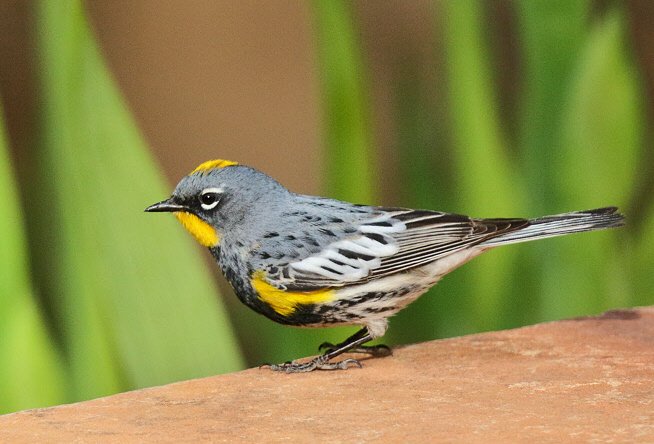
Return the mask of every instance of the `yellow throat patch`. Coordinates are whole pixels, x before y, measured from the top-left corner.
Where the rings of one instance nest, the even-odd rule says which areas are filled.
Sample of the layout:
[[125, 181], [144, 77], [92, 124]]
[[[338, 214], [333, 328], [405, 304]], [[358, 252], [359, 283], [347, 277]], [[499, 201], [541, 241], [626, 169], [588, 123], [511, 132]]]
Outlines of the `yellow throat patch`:
[[261, 271], [256, 271], [253, 275], [251, 283], [258, 294], [259, 299], [270, 306], [274, 311], [283, 316], [287, 316], [291, 314], [300, 306], [327, 302], [335, 299], [334, 291], [330, 289], [326, 289], [308, 292], [295, 292], [280, 290], [265, 281], [265, 272]]
[[193, 170], [190, 174], [193, 174], [198, 172], [205, 173], [213, 169], [217, 169], [232, 165], [236, 165], [239, 163], [231, 161], [220, 159], [212, 160], [203, 163]]
[[211, 247], [217, 246], [220, 240], [220, 235], [214, 228], [194, 215], [187, 212], [178, 212], [173, 213], [183, 226], [204, 246]]

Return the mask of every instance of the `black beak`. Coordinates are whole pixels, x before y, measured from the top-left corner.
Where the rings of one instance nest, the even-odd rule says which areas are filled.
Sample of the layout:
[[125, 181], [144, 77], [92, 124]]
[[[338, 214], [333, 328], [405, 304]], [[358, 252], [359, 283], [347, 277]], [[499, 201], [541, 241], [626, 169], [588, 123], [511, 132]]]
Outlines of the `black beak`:
[[148, 207], [143, 211], [147, 212], [168, 212], [187, 211], [188, 209], [186, 206], [173, 203], [171, 198], [163, 201], [155, 204]]

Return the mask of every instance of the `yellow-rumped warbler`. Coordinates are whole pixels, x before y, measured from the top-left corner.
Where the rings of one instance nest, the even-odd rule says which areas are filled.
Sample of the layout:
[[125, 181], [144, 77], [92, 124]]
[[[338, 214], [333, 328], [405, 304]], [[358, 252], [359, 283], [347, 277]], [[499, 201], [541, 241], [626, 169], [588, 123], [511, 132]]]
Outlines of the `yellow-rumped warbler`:
[[362, 329], [340, 344], [322, 344], [325, 352], [309, 362], [270, 365], [270, 369], [291, 372], [304, 372], [316, 369], [345, 369], [349, 363], [360, 364], [353, 358], [334, 363], [329, 360], [345, 352], [369, 353], [375, 356], [390, 355], [390, 348], [383, 346], [366, 347], [362, 344], [385, 334], [388, 319], [431, 287], [444, 275], [478, 255], [497, 246], [572, 233], [621, 226], [624, 217], [613, 207], [528, 219], [509, 218], [477, 219], [462, 215], [427, 210], [366, 206], [326, 198], [295, 194], [267, 175], [255, 169], [225, 160], [213, 160], [202, 164], [181, 180], [170, 198], [147, 208], [147, 212], [172, 212], [190, 233], [209, 249], [240, 300], [255, 311], [279, 323], [296, 326], [316, 327], [340, 325], [360, 325]]

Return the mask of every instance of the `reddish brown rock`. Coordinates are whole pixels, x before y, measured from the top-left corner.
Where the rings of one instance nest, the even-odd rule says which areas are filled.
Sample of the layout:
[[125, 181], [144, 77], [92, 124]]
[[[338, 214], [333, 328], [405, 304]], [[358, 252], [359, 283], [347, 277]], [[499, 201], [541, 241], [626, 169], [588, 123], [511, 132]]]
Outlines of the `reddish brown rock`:
[[364, 369], [287, 375], [257, 369], [130, 392], [77, 404], [20, 412], [0, 417], [0, 442], [23, 443], [46, 442], [266, 442], [270, 441], [351, 443], [362, 442], [555, 442], [654, 442], [654, 307], [634, 310], [615, 310], [599, 316], [542, 324], [524, 328], [425, 343], [397, 349], [391, 358], [364, 360]]

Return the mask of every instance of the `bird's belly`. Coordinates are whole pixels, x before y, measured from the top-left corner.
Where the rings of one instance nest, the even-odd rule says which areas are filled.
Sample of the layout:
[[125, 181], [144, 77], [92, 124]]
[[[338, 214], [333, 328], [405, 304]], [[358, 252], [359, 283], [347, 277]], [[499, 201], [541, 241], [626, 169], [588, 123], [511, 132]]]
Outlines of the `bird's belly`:
[[474, 248], [455, 253], [438, 260], [405, 272], [383, 277], [361, 284], [348, 286], [334, 290], [334, 299], [315, 306], [314, 312], [319, 313], [323, 324], [361, 324], [378, 319], [384, 319], [396, 313], [412, 302], [438, 282], [442, 276], [485, 251], [480, 248]]

